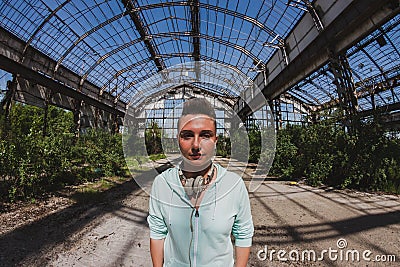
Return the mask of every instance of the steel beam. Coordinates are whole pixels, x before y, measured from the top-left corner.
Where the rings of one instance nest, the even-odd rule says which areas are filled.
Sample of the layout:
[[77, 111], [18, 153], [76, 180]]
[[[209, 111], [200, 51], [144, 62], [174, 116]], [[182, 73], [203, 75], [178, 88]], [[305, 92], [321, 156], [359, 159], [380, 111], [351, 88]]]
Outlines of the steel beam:
[[159, 58], [159, 54], [157, 50], [157, 47], [152, 44], [151, 39], [151, 38], [148, 33], [145, 26], [140, 18], [140, 17], [136, 8], [132, 2], [132, 0], [122, 0], [122, 2], [127, 11], [128, 11], [131, 18], [134, 24], [150, 54], [155, 63], [158, 70], [159, 71], [160, 71], [166, 68], [164, 62]]
[[[269, 100], [274, 99], [297, 83], [328, 62], [330, 53], [337, 54], [341, 54], [398, 14], [400, 9], [398, 0], [382, 0], [380, 1], [372, 0], [332, 1], [318, 0], [313, 3], [320, 11], [321, 19], [325, 28], [322, 32], [318, 32], [310, 15], [307, 12], [288, 35], [285, 41], [289, 48], [288, 55], [289, 61], [287, 67], [283, 64], [280, 53], [276, 52], [266, 64], [269, 75], [267, 78], [266, 86], [264, 86], [264, 77], [258, 75], [255, 80], [256, 84], [262, 89], [262, 94]], [[254, 98], [241, 100], [237, 104], [235, 108], [243, 118], [254, 110], [259, 109], [264, 103], [260, 101], [261, 97], [254, 96]]]
[[193, 56], [195, 61], [200, 61], [200, 20], [199, 1], [197, 0], [191, 0], [190, 3], [190, 9], [192, 33], [193, 45]]
[[[400, 66], [397, 66], [385, 72], [385, 77], [382, 77], [382, 75], [377, 75], [370, 77], [366, 78], [362, 81], [355, 83], [356, 91], [356, 95], [357, 99], [363, 99], [370, 96], [375, 95], [388, 90], [392, 90], [399, 86], [397, 81], [400, 81]], [[313, 109], [316, 113], [326, 109], [330, 108], [335, 107], [339, 104], [339, 99], [335, 98], [328, 102], [321, 104], [323, 105], [314, 106]], [[358, 112], [364, 112], [363, 110]]]
[[[81, 86], [82, 90], [79, 94], [76, 90], [80, 87], [81, 77], [61, 65], [56, 73], [53, 72], [57, 62], [31, 46], [26, 47], [26, 43], [0, 26], [0, 68], [11, 73], [18, 75], [26, 79], [49, 88], [60, 94], [80, 100], [84, 100], [88, 104], [93, 105], [108, 112], [121, 115], [125, 113], [126, 104], [121, 101], [114, 102], [115, 98], [107, 93], [99, 97], [100, 88], [86, 80]], [[21, 58], [24, 58], [23, 63]]]
[[[257, 19], [235, 11], [225, 8], [221, 6], [201, 2], [196, 0], [198, 6], [205, 9], [212, 10], [216, 12], [225, 14], [237, 18], [241, 19], [250, 23], [264, 31], [269, 35], [277, 39], [278, 43], [284, 40], [272, 29], [262, 22], [257, 20]], [[139, 6], [137, 8], [138, 11], [145, 10], [149, 10], [159, 8], [165, 8], [179, 6], [192, 6], [196, 3], [193, 1], [165, 1], [167, 2], [155, 3]]]
[[3, 55], [0, 55], [0, 68], [6, 71], [20, 76], [27, 80], [41, 85], [48, 88], [54, 92], [63, 95], [70, 97], [77, 100], [81, 100], [90, 105], [95, 106], [103, 110], [116, 115], [123, 116], [124, 112], [117, 110], [110, 106], [88, 96], [54, 80], [51, 78], [16, 62]]
[[204, 89], [192, 84], [181, 84], [179, 85], [174, 87], [170, 87], [164, 90], [160, 91], [155, 94], [152, 95], [147, 98], [136, 107], [135, 112], [137, 114], [143, 111], [144, 107], [149, 104], [156, 99], [162, 96], [166, 95], [170, 92], [176, 90], [180, 90], [186, 88], [190, 89], [193, 91], [197, 89], [205, 95], [209, 96], [213, 98], [217, 99], [230, 107], [232, 107], [234, 102], [237, 98], [233, 97], [227, 97], [221, 98], [220, 95], [214, 93], [206, 89]]

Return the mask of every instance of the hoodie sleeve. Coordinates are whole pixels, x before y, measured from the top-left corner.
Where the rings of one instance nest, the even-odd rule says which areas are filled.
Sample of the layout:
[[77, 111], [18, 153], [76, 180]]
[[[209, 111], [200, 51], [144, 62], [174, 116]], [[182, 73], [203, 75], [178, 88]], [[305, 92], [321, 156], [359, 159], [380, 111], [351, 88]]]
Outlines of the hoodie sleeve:
[[147, 221], [149, 225], [150, 231], [150, 238], [155, 239], [162, 239], [166, 237], [168, 230], [162, 214], [161, 207], [162, 203], [160, 200], [159, 192], [161, 184], [160, 183], [160, 177], [158, 176], [153, 183], [149, 203], [149, 214], [147, 218]]
[[243, 181], [241, 181], [238, 186], [239, 186], [238, 195], [238, 201], [237, 203], [238, 207], [238, 211], [236, 215], [232, 229], [232, 233], [235, 239], [235, 246], [242, 247], [250, 247], [252, 244], [252, 240], [254, 229], [251, 212], [249, 199], [247, 191]]

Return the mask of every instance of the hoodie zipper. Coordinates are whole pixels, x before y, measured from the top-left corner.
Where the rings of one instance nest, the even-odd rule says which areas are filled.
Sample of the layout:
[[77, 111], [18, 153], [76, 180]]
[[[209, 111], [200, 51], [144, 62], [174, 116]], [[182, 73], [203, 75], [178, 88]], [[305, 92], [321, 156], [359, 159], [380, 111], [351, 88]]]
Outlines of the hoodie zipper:
[[[194, 237], [193, 256], [193, 265], [190, 266], [196, 267], [197, 265], [197, 253], [198, 247], [199, 229], [199, 208], [201, 207], [199, 207], [195, 210], [194, 227]], [[215, 212], [215, 206], [214, 208], [214, 214]], [[216, 186], [214, 183], [214, 187]], [[215, 190], [217, 189], [215, 188], [214, 188]], [[216, 184], [216, 181], [215, 182]]]
[[194, 241], [194, 262], [193, 267], [196, 267], [197, 265], [197, 259], [198, 241], [198, 231], [199, 217], [199, 213], [197, 208], [195, 214], [195, 218]]

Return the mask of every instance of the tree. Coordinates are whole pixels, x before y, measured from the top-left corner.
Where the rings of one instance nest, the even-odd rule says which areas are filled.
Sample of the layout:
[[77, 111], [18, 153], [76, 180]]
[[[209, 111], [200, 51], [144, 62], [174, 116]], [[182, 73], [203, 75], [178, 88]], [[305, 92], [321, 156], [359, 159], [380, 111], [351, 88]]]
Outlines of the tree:
[[159, 154], [163, 152], [161, 140], [162, 133], [161, 129], [156, 122], [152, 121], [149, 126], [149, 128], [147, 128], [145, 132], [145, 136], [146, 148], [148, 155]]

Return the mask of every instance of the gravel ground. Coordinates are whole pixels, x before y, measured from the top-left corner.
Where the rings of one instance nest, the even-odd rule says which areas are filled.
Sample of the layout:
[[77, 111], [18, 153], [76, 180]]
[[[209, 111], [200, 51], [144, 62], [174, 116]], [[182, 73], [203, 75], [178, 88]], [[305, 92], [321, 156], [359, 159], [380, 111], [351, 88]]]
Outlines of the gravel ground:
[[[250, 193], [255, 232], [249, 266], [399, 266], [400, 256], [400, 197], [393, 195], [364, 193], [346, 190], [335, 190], [331, 188], [312, 188], [301, 183], [292, 185], [286, 181], [267, 179], [255, 193]], [[125, 183], [98, 196], [94, 202], [73, 202], [68, 197], [55, 196], [50, 199], [8, 210], [0, 215], [0, 266], [151, 266], [149, 250], [149, 232], [146, 220], [149, 196], [132, 181]], [[150, 183], [156, 174], [155, 170], [141, 173], [140, 178]], [[388, 260], [395, 255], [397, 262], [377, 262], [378, 257]], [[244, 177], [246, 184], [250, 181], [251, 169], [250, 167]], [[360, 255], [360, 261], [352, 261], [356, 255]], [[363, 253], [370, 261], [362, 258]], [[316, 257], [313, 261], [313, 251]], [[226, 164], [220, 159], [221, 164]]]

